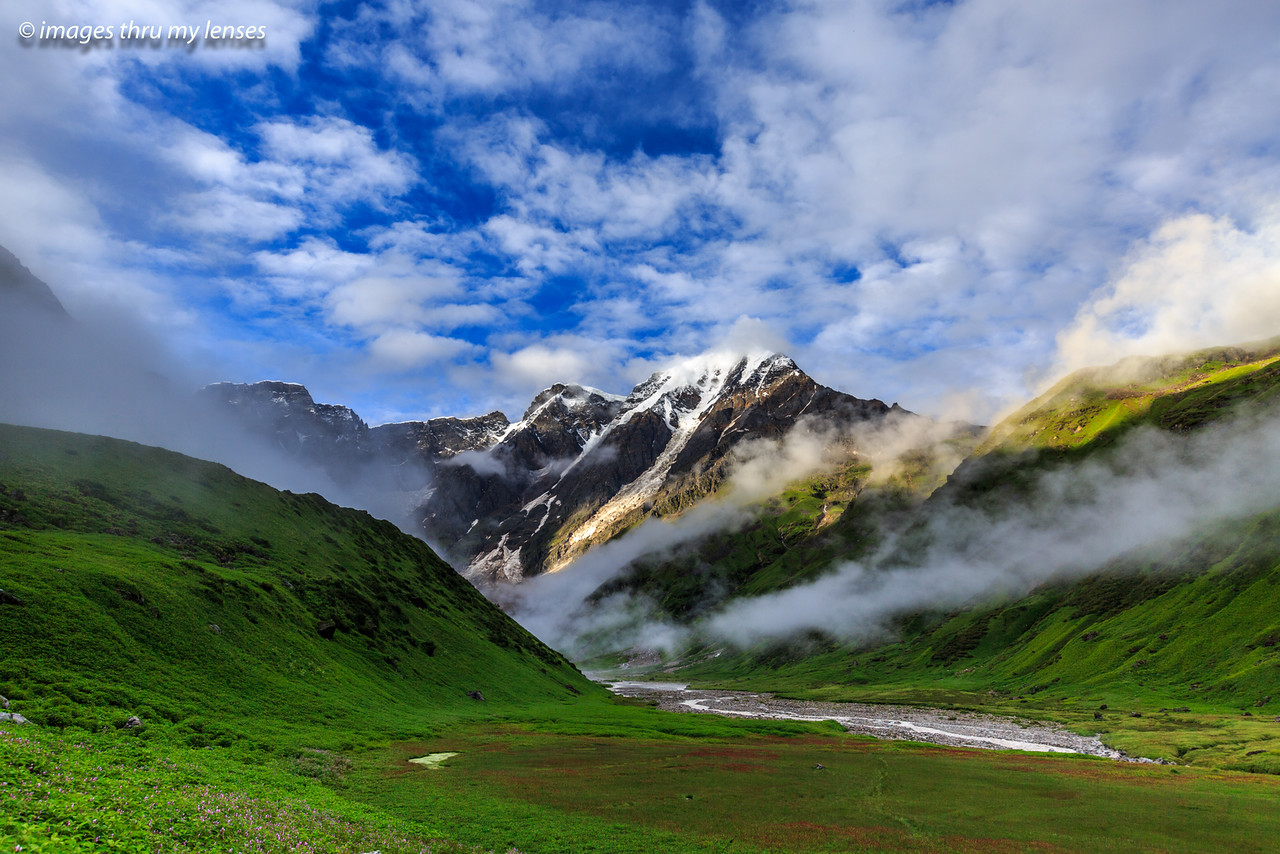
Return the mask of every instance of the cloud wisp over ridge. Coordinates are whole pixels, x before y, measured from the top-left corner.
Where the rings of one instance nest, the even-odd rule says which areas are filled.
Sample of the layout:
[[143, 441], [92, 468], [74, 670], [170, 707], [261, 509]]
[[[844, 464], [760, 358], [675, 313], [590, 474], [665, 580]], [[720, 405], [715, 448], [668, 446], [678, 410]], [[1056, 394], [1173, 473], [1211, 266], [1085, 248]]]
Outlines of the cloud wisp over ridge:
[[1184, 437], [1144, 428], [1124, 438], [1113, 450], [1078, 465], [1044, 472], [1036, 479], [1024, 499], [991, 512], [956, 504], [933, 507], [926, 520], [927, 548], [905, 565], [880, 565], [888, 550], [871, 561], [844, 564], [827, 577], [773, 595], [739, 601], [708, 621], [709, 633], [741, 643], [816, 630], [847, 639], [879, 639], [889, 635], [893, 617], [921, 610], [958, 608], [1003, 595], [1021, 596], [1042, 583], [1081, 577], [1124, 557], [1159, 553], [1182, 539], [1225, 522], [1280, 507], [1280, 432], [1271, 413], [1252, 413]]

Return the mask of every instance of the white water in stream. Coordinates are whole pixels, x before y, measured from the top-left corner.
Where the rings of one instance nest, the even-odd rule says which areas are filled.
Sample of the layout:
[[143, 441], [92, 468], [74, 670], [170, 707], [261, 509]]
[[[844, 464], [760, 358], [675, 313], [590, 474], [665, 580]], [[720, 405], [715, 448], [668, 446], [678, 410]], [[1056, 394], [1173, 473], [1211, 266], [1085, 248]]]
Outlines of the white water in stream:
[[908, 707], [784, 700], [768, 694], [734, 691], [713, 691], [693, 689], [681, 683], [600, 680], [618, 695], [656, 700], [661, 709], [764, 719], [819, 722], [831, 719], [850, 731], [882, 738], [912, 740], [952, 746], [1058, 753], [1077, 753], [1119, 760], [1149, 762], [1153, 760], [1134, 759], [1107, 747], [1098, 738], [1078, 735], [1055, 725], [990, 715]]

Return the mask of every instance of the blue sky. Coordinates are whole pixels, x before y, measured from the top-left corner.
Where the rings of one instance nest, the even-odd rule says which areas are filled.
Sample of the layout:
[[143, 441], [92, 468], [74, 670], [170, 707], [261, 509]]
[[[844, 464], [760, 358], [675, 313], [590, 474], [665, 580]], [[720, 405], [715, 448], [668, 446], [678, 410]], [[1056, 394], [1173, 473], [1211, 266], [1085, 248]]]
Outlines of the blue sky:
[[503, 409], [514, 417], [542, 386], [571, 380], [622, 392], [669, 359], [727, 345], [783, 348], [820, 382], [934, 414], [986, 420], [1063, 370], [1123, 356], [1280, 335], [1280, 4], [1252, 2], [703, 2], [527, 2], [523, 0], [397, 0], [381, 3], [3, 0], [3, 26], [206, 22], [267, 27], [267, 39], [245, 46], [56, 45], [1, 39], [0, 167], [6, 177], [0, 239], [86, 319], [126, 314], [171, 352], [171, 368], [194, 381], [284, 379], [306, 383], [320, 401], [349, 403], [371, 422]]

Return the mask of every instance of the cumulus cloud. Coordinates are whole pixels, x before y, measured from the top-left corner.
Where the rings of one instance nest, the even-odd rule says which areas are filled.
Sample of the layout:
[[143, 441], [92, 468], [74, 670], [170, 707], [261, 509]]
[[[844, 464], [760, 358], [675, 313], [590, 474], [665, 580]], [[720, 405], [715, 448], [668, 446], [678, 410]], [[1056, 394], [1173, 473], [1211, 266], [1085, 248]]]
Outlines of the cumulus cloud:
[[[1275, 190], [1274, 169], [1246, 154], [1262, 127], [1235, 92], [1255, 89], [1277, 69], [1201, 47], [1207, 30], [1251, 56], [1269, 12], [1237, 6], [1225, 20], [1207, 6], [1184, 7], [1170, 17], [1149, 6], [1119, 8], [1106, 4], [1049, 10], [989, 1], [902, 12], [886, 4], [811, 4], [748, 22], [734, 50], [723, 50], [725, 19], [700, 5], [689, 38], [722, 59], [700, 79], [717, 93], [718, 156], [619, 159], [562, 145], [545, 125], [518, 115], [490, 122], [466, 151], [509, 202], [489, 226], [525, 271], [598, 270], [630, 280], [640, 313], [611, 313], [612, 293], [596, 292], [615, 334], [635, 336], [653, 318], [683, 335], [687, 324], [717, 322], [727, 303], [771, 322], [801, 343], [797, 353], [841, 386], [894, 399], [959, 395], [979, 373], [992, 390], [986, 412], [1026, 392], [1026, 366], [1051, 360], [1054, 335], [1127, 248], [1128, 236], [1158, 227], [1160, 210], [1194, 198], [1207, 205], [1240, 204], [1258, 191], [1239, 180], [1243, 170]], [[636, 235], [649, 242], [630, 268], [616, 263], [629, 255], [623, 240]], [[1221, 156], [1223, 143], [1242, 155], [1228, 168]]]
[[[536, 393], [556, 383], [576, 384], [624, 394], [637, 382], [636, 376], [646, 376], [654, 370], [658, 361], [624, 359], [629, 349], [627, 342], [586, 335], [547, 335], [537, 343], [516, 347], [509, 351], [500, 350], [501, 340], [495, 341], [495, 350], [490, 355], [490, 365], [471, 369], [486, 372], [474, 376], [487, 376], [496, 387], [506, 392], [504, 402], [510, 411], [518, 416]], [[526, 337], [512, 332], [512, 339], [518, 341]]]
[[388, 331], [374, 339], [369, 346], [370, 353], [375, 359], [384, 361], [395, 367], [404, 368], [435, 363], [475, 349], [474, 345], [462, 340], [402, 329]]
[[404, 192], [416, 177], [414, 159], [402, 152], [379, 150], [370, 129], [342, 118], [313, 116], [301, 121], [276, 120], [262, 123], [257, 130], [266, 153], [277, 163], [291, 164], [301, 175], [299, 191], [307, 196], [317, 195], [346, 204], [362, 201], [378, 201]]
[[1216, 345], [1266, 339], [1280, 334], [1280, 220], [1273, 212], [1248, 230], [1225, 218], [1194, 214], [1167, 222], [1132, 252], [1116, 278], [1083, 305], [1072, 322], [1058, 337], [1060, 369], [1067, 370], [1112, 363], [1128, 356], [1174, 353]]
[[422, 91], [417, 96], [435, 99], [471, 94], [495, 95], [534, 88], [579, 85], [583, 76], [636, 66], [650, 67], [666, 64], [667, 18], [657, 9], [609, 4], [577, 4], [570, 6], [514, 0], [482, 3], [474, 0], [445, 0], [428, 4], [400, 3], [365, 7], [342, 27], [345, 36], [332, 49], [339, 62], [365, 63], [371, 58], [362, 38], [371, 28], [388, 25], [414, 36], [384, 46], [373, 54], [388, 63], [403, 84]]

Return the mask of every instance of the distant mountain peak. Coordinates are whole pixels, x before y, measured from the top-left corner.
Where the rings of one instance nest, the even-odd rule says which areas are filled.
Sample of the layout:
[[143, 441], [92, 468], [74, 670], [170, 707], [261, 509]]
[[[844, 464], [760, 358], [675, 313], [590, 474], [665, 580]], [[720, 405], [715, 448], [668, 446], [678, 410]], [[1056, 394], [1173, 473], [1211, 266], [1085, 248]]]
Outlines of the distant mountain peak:
[[622, 396], [612, 394], [587, 386], [570, 383], [557, 383], [536, 395], [522, 417], [521, 422], [527, 422], [537, 417], [538, 413], [550, 405], [557, 402], [566, 409], [576, 409], [589, 406], [622, 401]]
[[200, 393], [215, 404], [236, 413], [251, 429], [272, 441], [281, 450], [324, 468], [337, 482], [352, 482], [373, 475], [375, 480], [396, 491], [416, 491], [426, 486], [431, 469], [437, 464], [466, 451], [484, 450], [497, 443], [510, 426], [504, 413], [496, 411], [472, 418], [445, 417], [421, 421], [398, 422], [371, 427], [351, 408], [337, 404], [316, 403], [304, 384], [272, 380], [252, 383], [217, 382], [204, 387]]

